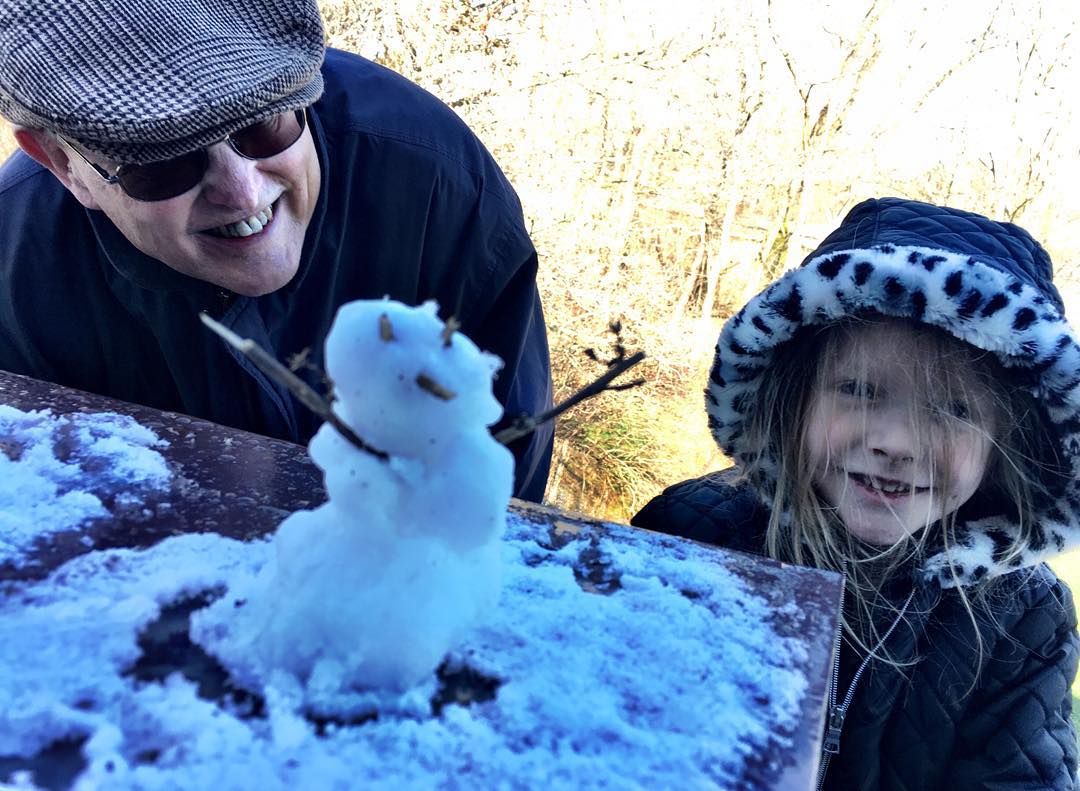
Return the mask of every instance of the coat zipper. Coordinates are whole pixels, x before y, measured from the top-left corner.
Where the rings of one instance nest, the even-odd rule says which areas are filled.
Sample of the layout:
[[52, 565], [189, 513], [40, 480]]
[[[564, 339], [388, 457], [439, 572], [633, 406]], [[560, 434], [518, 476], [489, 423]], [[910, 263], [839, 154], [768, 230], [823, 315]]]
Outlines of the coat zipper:
[[[857, 669], [841, 704], [837, 705], [839, 671], [842, 636], [842, 624], [838, 624], [834, 648], [834, 657], [828, 697], [828, 718], [822, 748], [822, 755], [816, 788], [819, 791], [823, 788], [826, 772], [833, 756], [838, 754], [840, 749], [840, 739], [843, 723], [854, 696], [859, 680], [872, 660], [901, 622], [916, 592], [912, 590], [894, 621], [863, 660]], [[846, 584], [841, 590], [840, 603], [840, 613], [843, 611]]]
[[217, 298], [219, 301], [219, 314], [214, 318], [222, 318], [228, 310], [232, 300], [232, 293], [228, 291], [219, 289], [217, 293]]

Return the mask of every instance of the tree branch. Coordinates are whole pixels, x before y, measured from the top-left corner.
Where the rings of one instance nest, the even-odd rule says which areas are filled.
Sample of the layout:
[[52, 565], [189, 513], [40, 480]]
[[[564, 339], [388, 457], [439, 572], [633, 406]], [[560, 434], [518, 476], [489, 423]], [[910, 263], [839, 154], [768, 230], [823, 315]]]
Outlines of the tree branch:
[[593, 382], [579, 390], [565, 400], [537, 416], [523, 416], [516, 419], [507, 427], [495, 434], [494, 438], [502, 444], [507, 444], [531, 433], [540, 425], [551, 420], [578, 404], [607, 390], [624, 390], [644, 384], [644, 379], [620, 385], [611, 385], [611, 382], [623, 373], [639, 363], [645, 358], [644, 352], [638, 352], [628, 358], [614, 361], [606, 372]]

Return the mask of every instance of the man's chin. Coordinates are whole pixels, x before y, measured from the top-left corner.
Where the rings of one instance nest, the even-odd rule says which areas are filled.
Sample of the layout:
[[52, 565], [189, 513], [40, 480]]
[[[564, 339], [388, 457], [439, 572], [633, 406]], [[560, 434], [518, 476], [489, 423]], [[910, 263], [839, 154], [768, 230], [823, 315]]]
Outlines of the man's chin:
[[241, 296], [252, 297], [260, 297], [278, 290], [290, 282], [298, 271], [298, 263], [270, 262], [245, 264], [234, 259], [213, 270], [208, 271], [203, 267], [204, 275], [193, 275], [223, 289]]
[[287, 285], [295, 274], [295, 269], [287, 276], [270, 277], [252, 281], [245, 280], [239, 281], [227, 280], [217, 284], [221, 287], [238, 295], [248, 297], [260, 297], [274, 292]]
[[287, 227], [275, 221], [259, 238], [235, 239], [221, 239], [204, 234], [198, 235], [199, 244], [192, 250], [188, 268], [172, 267], [180, 271], [236, 294], [249, 297], [258, 297], [277, 291], [293, 279], [299, 267], [300, 246], [281, 234]]

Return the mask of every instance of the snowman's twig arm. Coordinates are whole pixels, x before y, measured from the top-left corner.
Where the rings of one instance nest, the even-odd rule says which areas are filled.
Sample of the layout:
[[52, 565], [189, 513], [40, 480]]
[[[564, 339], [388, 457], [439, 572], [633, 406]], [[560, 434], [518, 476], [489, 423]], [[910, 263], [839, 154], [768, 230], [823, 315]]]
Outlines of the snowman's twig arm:
[[646, 356], [644, 352], [638, 352], [628, 358], [613, 361], [606, 372], [598, 378], [552, 408], [536, 416], [523, 416], [516, 419], [508, 426], [495, 434], [494, 439], [503, 444], [508, 444], [532, 432], [540, 425], [551, 420], [585, 400], [608, 390], [625, 390], [643, 384], [644, 379], [619, 385], [611, 385], [612, 381], [625, 372], [642, 361]]
[[242, 338], [203, 312], [199, 314], [201, 321], [229, 344], [247, 357], [263, 372], [284, 386], [304, 405], [331, 425], [348, 441], [362, 451], [382, 460], [390, 458], [387, 453], [371, 446], [363, 440], [339, 417], [333, 411], [331, 405], [306, 383], [252, 340]]

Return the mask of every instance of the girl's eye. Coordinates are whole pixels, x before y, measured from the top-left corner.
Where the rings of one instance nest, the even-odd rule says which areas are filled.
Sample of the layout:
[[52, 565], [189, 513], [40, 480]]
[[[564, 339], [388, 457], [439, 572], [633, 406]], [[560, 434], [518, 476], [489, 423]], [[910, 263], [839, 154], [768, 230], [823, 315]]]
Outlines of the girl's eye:
[[931, 414], [939, 419], [950, 419], [965, 422], [969, 421], [971, 417], [971, 410], [968, 404], [963, 401], [954, 401], [947, 405], [937, 406], [931, 408]]
[[849, 380], [840, 382], [837, 388], [839, 393], [861, 399], [873, 400], [877, 394], [877, 389], [873, 384], [856, 380]]
[[971, 416], [969, 405], [962, 401], [953, 401], [949, 408], [949, 412], [951, 416], [958, 419], [965, 420]]
[[959, 420], [966, 421], [971, 417], [971, 412], [967, 403], [963, 401], [954, 401], [946, 406], [937, 409], [938, 414]]

